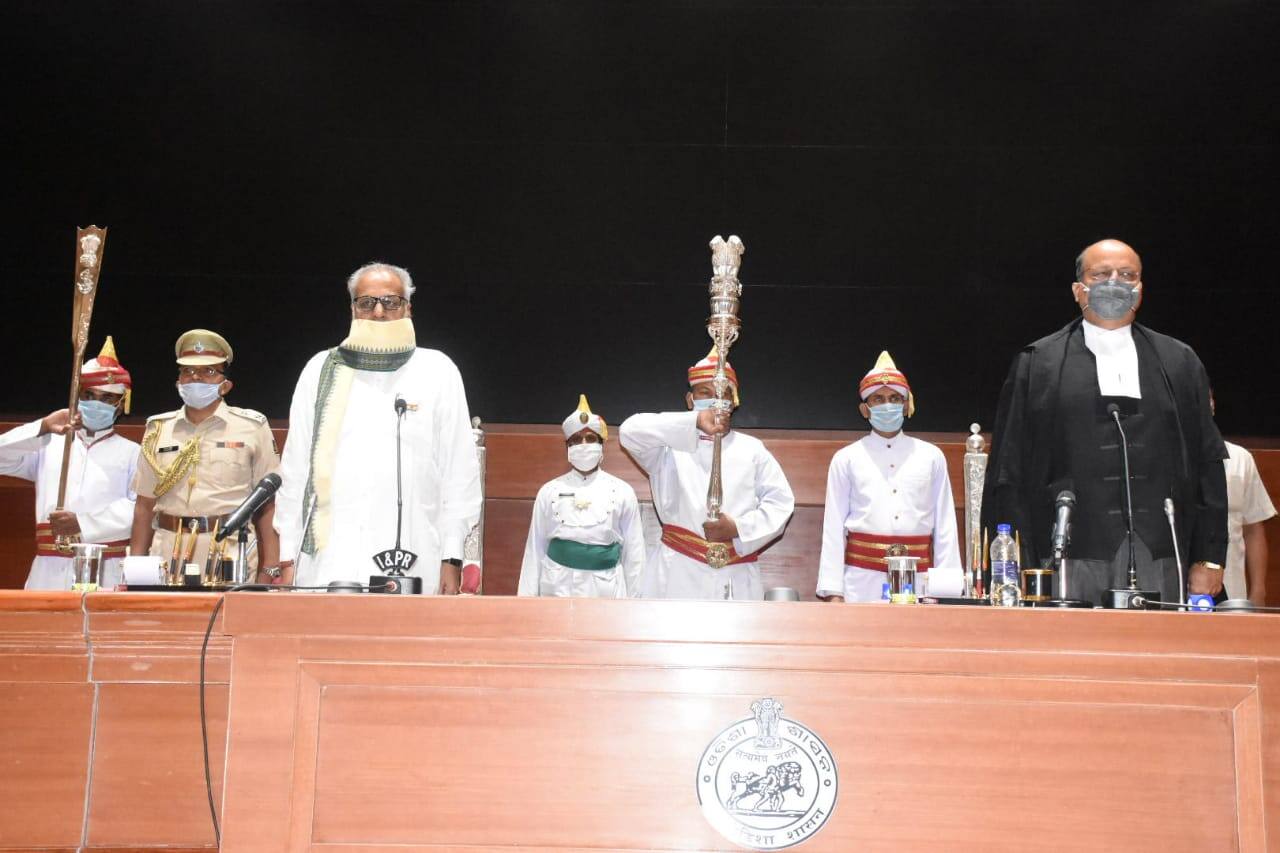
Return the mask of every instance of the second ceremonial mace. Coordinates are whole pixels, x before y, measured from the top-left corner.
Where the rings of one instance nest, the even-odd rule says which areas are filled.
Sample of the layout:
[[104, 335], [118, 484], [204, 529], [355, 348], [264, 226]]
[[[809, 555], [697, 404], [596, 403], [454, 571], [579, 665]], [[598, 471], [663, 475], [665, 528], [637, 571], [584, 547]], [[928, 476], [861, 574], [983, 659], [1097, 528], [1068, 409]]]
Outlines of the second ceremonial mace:
[[[716, 355], [716, 370], [712, 382], [716, 397], [712, 408], [719, 412], [733, 412], [733, 401], [728, 393], [730, 384], [726, 374], [726, 366], [729, 350], [739, 337], [741, 323], [738, 317], [742, 287], [737, 275], [745, 248], [741, 240], [734, 234], [726, 241], [718, 235], [710, 243], [712, 255], [713, 275], [709, 286], [710, 298], [710, 314], [706, 328], [714, 344]], [[713, 438], [713, 451], [707, 500], [708, 521], [719, 520], [723, 499], [721, 464], [722, 450], [722, 433], [716, 433]], [[714, 542], [708, 544], [706, 557], [708, 565], [720, 569], [728, 564], [731, 552], [728, 543]]]

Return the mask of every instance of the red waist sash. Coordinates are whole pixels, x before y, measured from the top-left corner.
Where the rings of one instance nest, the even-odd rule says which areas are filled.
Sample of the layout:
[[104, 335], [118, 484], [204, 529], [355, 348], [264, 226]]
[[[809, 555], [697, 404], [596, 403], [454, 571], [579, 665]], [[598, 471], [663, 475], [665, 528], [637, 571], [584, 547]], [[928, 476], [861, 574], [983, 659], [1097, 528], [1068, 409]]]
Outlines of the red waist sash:
[[708, 563], [708, 548], [714, 544], [723, 544], [729, 551], [728, 565], [756, 562], [759, 558], [760, 550], [744, 555], [738, 555], [731, 543], [713, 543], [693, 532], [681, 527], [667, 524], [662, 527], [661, 542], [673, 550], [699, 562]]
[[[41, 522], [36, 524], [35, 535], [36, 553], [41, 556], [56, 556], [70, 559], [74, 554], [69, 547], [65, 550], [60, 549], [56, 543], [56, 537], [49, 522]], [[103, 559], [120, 557], [124, 557], [130, 541], [126, 539], [102, 543], [105, 547], [103, 553]]]
[[906, 547], [908, 556], [920, 558], [917, 564], [917, 571], [927, 571], [932, 565], [932, 534], [916, 535], [892, 534], [885, 535], [846, 531], [845, 565], [865, 569], [886, 572], [888, 567], [885, 558], [888, 549], [893, 545], [901, 545]]

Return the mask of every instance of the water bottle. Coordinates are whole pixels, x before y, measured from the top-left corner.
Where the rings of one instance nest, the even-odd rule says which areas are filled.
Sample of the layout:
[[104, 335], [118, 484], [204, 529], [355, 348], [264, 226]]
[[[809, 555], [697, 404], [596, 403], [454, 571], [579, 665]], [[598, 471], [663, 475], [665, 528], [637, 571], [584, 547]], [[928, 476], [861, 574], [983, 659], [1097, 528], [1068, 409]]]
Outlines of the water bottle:
[[997, 525], [997, 534], [990, 546], [991, 579], [990, 588], [990, 600], [992, 605], [1001, 606], [1016, 606], [1020, 599], [1019, 557], [1009, 524], [1003, 523]]

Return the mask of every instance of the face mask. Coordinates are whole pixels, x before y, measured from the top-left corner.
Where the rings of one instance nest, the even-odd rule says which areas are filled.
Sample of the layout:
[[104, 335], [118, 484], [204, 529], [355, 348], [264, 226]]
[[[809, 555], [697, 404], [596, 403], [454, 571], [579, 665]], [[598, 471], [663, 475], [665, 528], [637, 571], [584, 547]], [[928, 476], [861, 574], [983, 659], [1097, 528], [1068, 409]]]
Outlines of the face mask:
[[1108, 280], [1091, 286], [1084, 286], [1084, 290], [1087, 295], [1087, 305], [1101, 320], [1121, 320], [1133, 309], [1136, 302], [1140, 285], [1130, 286], [1115, 279]]
[[178, 383], [178, 391], [183, 403], [194, 409], [203, 409], [215, 403], [220, 397], [220, 389], [221, 383], [207, 383], [191, 382], [191, 383]]
[[91, 399], [78, 401], [78, 408], [84, 428], [90, 431], [95, 432], [106, 430], [114, 423], [117, 413], [116, 406], [100, 401]]
[[373, 353], [402, 352], [414, 349], [416, 345], [416, 335], [411, 317], [403, 317], [398, 319], [382, 321], [353, 318], [351, 322], [348, 337], [342, 342], [342, 346], [359, 351]]
[[693, 411], [702, 411], [712, 409], [718, 401], [716, 398], [693, 399]]
[[570, 446], [567, 453], [570, 464], [580, 472], [588, 472], [595, 469], [601, 462], [603, 454], [603, 445], [599, 443], [584, 443]]
[[903, 413], [904, 405], [900, 403], [888, 403], [869, 407], [870, 413], [869, 419], [872, 427], [881, 432], [888, 433], [895, 433], [901, 429], [904, 421]]

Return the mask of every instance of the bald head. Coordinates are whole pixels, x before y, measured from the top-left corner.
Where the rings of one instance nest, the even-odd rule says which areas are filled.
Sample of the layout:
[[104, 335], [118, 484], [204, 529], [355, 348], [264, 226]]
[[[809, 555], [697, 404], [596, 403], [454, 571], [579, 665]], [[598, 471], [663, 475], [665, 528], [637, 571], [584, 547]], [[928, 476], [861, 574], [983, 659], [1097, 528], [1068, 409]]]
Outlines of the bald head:
[[1133, 248], [1122, 241], [1108, 237], [1086, 247], [1077, 257], [1075, 263], [1075, 282], [1085, 282], [1084, 276], [1086, 271], [1097, 267], [1099, 260], [1104, 257], [1117, 257], [1122, 256], [1128, 261], [1130, 266], [1141, 272], [1141, 261], [1139, 256]]

